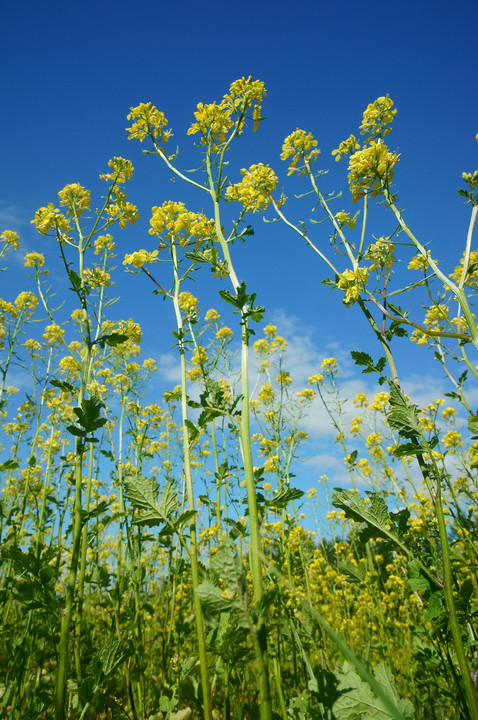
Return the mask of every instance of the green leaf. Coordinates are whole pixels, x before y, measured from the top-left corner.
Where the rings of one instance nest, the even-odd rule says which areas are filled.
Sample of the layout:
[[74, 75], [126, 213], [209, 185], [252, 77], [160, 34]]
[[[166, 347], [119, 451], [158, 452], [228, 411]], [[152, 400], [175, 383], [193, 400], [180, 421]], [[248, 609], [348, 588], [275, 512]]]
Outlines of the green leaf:
[[389, 402], [391, 409], [386, 418], [389, 425], [398, 431], [401, 436], [409, 439], [413, 439], [421, 436], [421, 431], [418, 420], [418, 409], [416, 405], [411, 405], [402, 392], [399, 386], [394, 382], [390, 380], [390, 398]]
[[336, 670], [335, 674], [339, 682], [337, 689], [342, 692], [333, 705], [334, 720], [356, 720], [362, 718], [369, 720], [386, 720], [401, 717], [405, 720], [413, 718], [414, 708], [408, 700], [400, 701], [392, 674], [385, 664], [381, 662], [374, 672], [375, 678], [383, 690], [395, 707], [397, 712], [393, 713], [372, 691], [369, 685], [361, 679], [350, 663], [345, 661], [341, 667]]
[[270, 507], [283, 508], [287, 506], [289, 502], [301, 498], [305, 494], [304, 491], [294, 488], [285, 488], [285, 489], [277, 491], [272, 498], [268, 503]]
[[158, 490], [156, 479], [152, 478], [147, 478], [138, 473], [124, 477], [125, 493], [134, 508], [146, 511], [134, 518], [133, 522], [138, 525], [154, 526], [163, 523], [167, 523], [171, 528], [171, 516], [178, 506], [178, 500], [172, 482], [169, 483], [162, 489], [161, 498], [158, 502], [157, 494]]
[[477, 435], [478, 437], [478, 415], [472, 415], [474, 416], [469, 416], [467, 421], [468, 427], [468, 428], [473, 435]]
[[229, 598], [224, 596], [223, 595], [221, 590], [209, 581], [205, 581], [195, 588], [195, 592], [204, 607], [211, 612], [221, 612], [231, 610], [235, 602]]
[[92, 344], [98, 344], [103, 350], [107, 344], [109, 347], [116, 347], [121, 344], [128, 340], [128, 335], [115, 332], [100, 337]]

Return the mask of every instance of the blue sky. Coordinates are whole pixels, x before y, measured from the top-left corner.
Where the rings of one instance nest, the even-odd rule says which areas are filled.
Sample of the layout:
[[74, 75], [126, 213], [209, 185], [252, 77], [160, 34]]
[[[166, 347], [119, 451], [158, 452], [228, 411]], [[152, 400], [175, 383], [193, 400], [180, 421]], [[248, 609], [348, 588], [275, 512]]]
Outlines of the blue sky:
[[[40, 250], [54, 263], [58, 251], [49, 240], [37, 235], [29, 223], [38, 207], [57, 201], [57, 193], [66, 183], [79, 182], [97, 192], [101, 185], [97, 178], [111, 156], [130, 157], [136, 170], [128, 197], [140, 208], [141, 222], [116, 235], [119, 265], [124, 253], [152, 245], [148, 233], [150, 209], [168, 199], [185, 200], [192, 209], [208, 211], [203, 199], [176, 183], [153, 157], [140, 158], [141, 145], [126, 138], [128, 108], [149, 100], [165, 113], [181, 151], [178, 166], [186, 169], [199, 164], [191, 138], [186, 136], [197, 102], [219, 101], [234, 79], [250, 75], [264, 82], [268, 92], [263, 112], [266, 119], [256, 134], [245, 133], [231, 158], [231, 177], [238, 180], [240, 168], [261, 161], [274, 167], [291, 195], [279, 156], [283, 139], [298, 126], [314, 133], [323, 152], [316, 166], [330, 170], [323, 189], [345, 191], [334, 209], [356, 210], [347, 195], [346, 162], [336, 164], [329, 153], [360, 124], [364, 108], [378, 96], [389, 93], [399, 111], [389, 145], [403, 154], [396, 170], [396, 184], [407, 219], [423, 242], [433, 242], [433, 253], [450, 272], [461, 256], [470, 214], [457, 193], [463, 169], [473, 172], [478, 166], [478, 97], [476, 91], [476, 29], [478, 25], [478, 0], [389, 2], [341, 0], [317, 2], [165, 3], [150, 0], [82, 2], [21, 0], [3, 3], [0, 51], [2, 66], [1, 94], [3, 105], [1, 140], [0, 228], [18, 231], [23, 246], [9, 273], [2, 273], [4, 298], [25, 288], [21, 260], [25, 251]], [[319, 284], [327, 273], [306, 245], [277, 224], [266, 225], [255, 215], [256, 235], [235, 251], [238, 272], [268, 311], [267, 320], [278, 323], [280, 332], [295, 340], [298, 377], [325, 356], [335, 354], [344, 360], [346, 377], [360, 388], [364, 383], [348, 360], [350, 348], [379, 353], [357, 308], [344, 309], [339, 294]], [[163, 357], [170, 352], [172, 314], [168, 317], [161, 302], [154, 311], [149, 288], [119, 268], [116, 291], [122, 298], [114, 309], [118, 317], [133, 316], [143, 326], [145, 353]], [[449, 389], [428, 369], [421, 383], [417, 371], [431, 357], [404, 340], [398, 347], [399, 368], [405, 380], [423, 394]], [[371, 230], [380, 236], [388, 226], [382, 208], [372, 208]], [[217, 284], [202, 287], [201, 306], [217, 305]], [[311, 203], [306, 199], [290, 206], [293, 218], [309, 218]], [[328, 248], [328, 230], [317, 225], [315, 240]]]

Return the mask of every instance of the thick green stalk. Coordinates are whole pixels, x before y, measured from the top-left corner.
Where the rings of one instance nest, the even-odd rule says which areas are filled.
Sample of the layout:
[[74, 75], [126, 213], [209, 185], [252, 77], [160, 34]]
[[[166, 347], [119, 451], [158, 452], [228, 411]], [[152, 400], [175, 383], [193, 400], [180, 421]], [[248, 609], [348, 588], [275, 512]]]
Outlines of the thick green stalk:
[[[262, 548], [253, 464], [250, 427], [249, 350], [249, 334], [247, 312], [248, 308], [244, 307], [241, 311], [242, 339], [241, 354], [241, 392], [242, 396], [240, 429], [241, 447], [246, 484], [250, 529], [250, 563], [255, 605], [259, 615], [255, 629], [258, 649], [260, 713], [261, 720], [270, 720], [272, 716], [271, 706], [267, 646], [267, 630], [265, 622], [260, 610], [260, 606], [263, 594], [262, 563]], [[240, 285], [231, 260], [228, 244], [223, 234], [221, 226], [218, 194], [214, 186], [208, 152], [207, 157], [207, 170], [214, 207], [214, 215], [216, 231], [234, 290], [237, 294]]]
[[[171, 243], [171, 250], [174, 272], [174, 288], [173, 303], [176, 317], [179, 340], [179, 345], [181, 372], [181, 396], [184, 466], [184, 472], [186, 483], [189, 510], [195, 512], [194, 492], [191, 469], [189, 431], [187, 425], [188, 418], [185, 346], [183, 337], [184, 329], [179, 302], [180, 279], [176, 249], [173, 239]], [[204, 707], [204, 720], [211, 720], [212, 716], [211, 696], [210, 692], [208, 667], [203, 616], [200, 598], [195, 591], [199, 584], [199, 575], [197, 547], [196, 515], [192, 515], [189, 525], [190, 531], [190, 544], [189, 551], [193, 589], [193, 599], [198, 647]]]

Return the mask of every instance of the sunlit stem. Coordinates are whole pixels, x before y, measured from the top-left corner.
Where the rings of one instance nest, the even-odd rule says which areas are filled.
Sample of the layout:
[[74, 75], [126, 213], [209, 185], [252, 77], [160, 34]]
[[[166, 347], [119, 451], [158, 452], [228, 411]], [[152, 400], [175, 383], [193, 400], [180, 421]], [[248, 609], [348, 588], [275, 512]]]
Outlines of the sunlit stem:
[[[180, 280], [177, 253], [174, 239], [170, 245], [174, 276], [174, 287], [173, 302], [179, 338], [178, 342], [180, 355], [181, 375], [181, 395], [184, 472], [188, 501], [188, 509], [195, 513], [195, 503], [191, 467], [189, 432], [187, 425], [188, 416], [186, 366], [184, 335], [184, 327], [179, 304]], [[191, 565], [191, 572], [193, 588], [193, 598], [201, 676], [205, 720], [211, 720], [212, 714], [207, 658], [202, 608], [199, 597], [195, 591], [199, 584], [199, 576], [197, 547], [196, 513], [191, 518], [189, 523], [190, 535], [190, 548], [189, 553]]]

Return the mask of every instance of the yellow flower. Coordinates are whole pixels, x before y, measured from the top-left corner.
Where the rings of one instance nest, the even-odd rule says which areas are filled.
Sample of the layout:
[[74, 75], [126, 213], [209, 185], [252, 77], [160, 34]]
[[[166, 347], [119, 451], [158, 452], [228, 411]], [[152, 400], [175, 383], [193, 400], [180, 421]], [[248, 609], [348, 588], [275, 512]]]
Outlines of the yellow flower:
[[442, 420], [447, 421], [452, 421], [455, 419], [456, 413], [455, 409], [451, 408], [452, 407], [448, 407], [443, 409], [442, 414]]
[[325, 358], [322, 362], [321, 366], [321, 370], [324, 372], [332, 372], [336, 370], [337, 368], [337, 362], [336, 358]]
[[442, 441], [445, 448], [452, 452], [461, 447], [463, 447], [463, 442], [461, 438], [461, 434], [456, 431], [448, 431], [443, 437]]
[[297, 393], [297, 398], [301, 399], [299, 400], [309, 401], [313, 400], [315, 397], [315, 391], [309, 388], [305, 388]]
[[360, 129], [362, 134], [369, 134], [369, 137], [383, 137], [392, 131], [392, 127], [384, 127], [393, 121], [397, 111], [393, 106], [394, 102], [387, 96], [382, 96], [369, 105], [363, 114], [363, 120]]
[[49, 345], [61, 344], [63, 340], [65, 332], [60, 326], [54, 323], [45, 328], [43, 336], [47, 341]]
[[194, 315], [198, 307], [199, 303], [198, 299], [189, 292], [184, 291], [179, 294], [178, 301], [179, 306], [182, 311], [186, 312], [187, 315]]
[[0, 236], [3, 241], [8, 245], [12, 247], [17, 251], [19, 244], [19, 235], [15, 232], [6, 230], [2, 232]]
[[141, 267], [157, 260], [158, 250], [151, 252], [141, 249], [130, 254], [126, 254], [123, 261], [123, 265], [133, 265], [136, 269]]
[[306, 167], [297, 168], [297, 164], [301, 161], [308, 164], [312, 161], [316, 160], [320, 151], [317, 147], [317, 142], [311, 134], [297, 128], [293, 133], [286, 137], [283, 144], [281, 156], [281, 160], [285, 160], [293, 156], [288, 168], [288, 176], [297, 171], [299, 176], [304, 175], [307, 171]]
[[42, 207], [35, 213], [35, 217], [31, 222], [41, 234], [47, 235], [49, 229], [54, 229], [59, 233], [69, 233], [71, 229], [68, 219], [54, 207], [53, 203], [49, 203], [47, 207]]
[[217, 322], [220, 318], [220, 315], [213, 307], [206, 312], [205, 319], [205, 321], [209, 324], [213, 322]]
[[289, 372], [281, 372], [277, 375], [276, 382], [279, 384], [286, 386], [290, 385], [292, 383], [292, 379]]
[[338, 287], [346, 292], [345, 296], [342, 300], [347, 307], [357, 301], [360, 297], [360, 292], [365, 289], [369, 274], [368, 270], [365, 268], [358, 268], [354, 271], [349, 268], [339, 275]]
[[226, 198], [232, 200], [241, 202], [246, 212], [255, 212], [267, 208], [271, 202], [271, 193], [277, 186], [278, 179], [273, 170], [267, 165], [259, 164], [250, 166], [249, 170], [241, 169], [240, 173], [244, 176], [241, 182], [234, 185], [229, 186], [226, 191]]
[[363, 392], [360, 392], [356, 394], [356, 395], [353, 402], [356, 407], [363, 407], [367, 405], [368, 404], [368, 400], [366, 396]]
[[386, 145], [381, 142], [371, 141], [370, 145], [354, 153], [349, 159], [349, 170], [348, 179], [353, 202], [355, 202], [367, 194], [371, 197], [376, 197], [382, 192], [382, 186], [390, 186], [394, 175], [393, 168], [399, 159], [399, 155], [389, 151]]
[[230, 341], [233, 337], [233, 332], [230, 328], [226, 327], [224, 327], [219, 330], [218, 330], [216, 334], [216, 338], [217, 340], [226, 342]]
[[167, 124], [167, 120], [162, 112], [150, 103], [140, 103], [140, 105], [130, 109], [131, 111], [126, 119], [134, 121], [131, 127], [126, 129], [130, 133], [127, 139], [135, 138], [142, 142], [148, 135], [155, 140], [157, 139], [167, 141], [171, 135], [170, 131], [163, 130]]
[[78, 183], [67, 184], [58, 194], [60, 199], [60, 205], [66, 206], [67, 208], [68, 215], [80, 217], [85, 209], [89, 209], [91, 199], [90, 195], [91, 195], [90, 191], [86, 189]]
[[314, 384], [319, 385], [323, 383], [323, 379], [324, 379], [322, 374], [317, 373], [313, 375], [308, 378], [308, 385], [312, 385]]
[[382, 236], [376, 243], [369, 246], [365, 254], [365, 258], [371, 261], [370, 271], [374, 271], [378, 268], [390, 271], [395, 261], [395, 248], [394, 244]]
[[332, 155], [336, 155], [335, 160], [338, 161], [343, 157], [347, 155], [353, 154], [356, 150], [360, 148], [360, 145], [357, 141], [354, 135], [350, 135], [346, 140], [340, 143], [339, 148], [332, 151]]
[[335, 219], [340, 227], [349, 227], [352, 231], [354, 228], [356, 223], [356, 219], [358, 215], [352, 216], [348, 213], [344, 211], [340, 211], [335, 215]]
[[269, 403], [273, 401], [275, 396], [274, 397], [274, 392], [271, 384], [266, 382], [261, 388], [258, 394], [259, 400], [264, 403]]
[[26, 253], [24, 260], [24, 267], [41, 267], [44, 265], [45, 259], [43, 254], [36, 252]]

